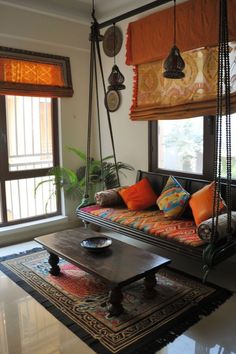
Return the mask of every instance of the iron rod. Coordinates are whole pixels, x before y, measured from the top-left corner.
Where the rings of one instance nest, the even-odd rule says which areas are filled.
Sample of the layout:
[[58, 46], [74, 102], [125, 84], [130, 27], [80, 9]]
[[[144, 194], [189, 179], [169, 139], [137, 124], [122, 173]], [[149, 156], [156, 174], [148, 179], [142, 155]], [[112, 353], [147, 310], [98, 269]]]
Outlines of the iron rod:
[[104, 28], [108, 26], [126, 19], [141, 13], [160, 6], [169, 2], [171, 2], [174, 0], [157, 0], [150, 3], [137, 8], [120, 15], [115, 17], [111, 19], [98, 24], [99, 29]]

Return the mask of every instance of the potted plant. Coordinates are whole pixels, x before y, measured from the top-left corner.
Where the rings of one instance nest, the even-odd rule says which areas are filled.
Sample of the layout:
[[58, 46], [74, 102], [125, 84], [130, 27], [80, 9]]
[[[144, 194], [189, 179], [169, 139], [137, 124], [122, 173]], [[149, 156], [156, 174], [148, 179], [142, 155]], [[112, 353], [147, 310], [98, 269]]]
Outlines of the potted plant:
[[[110, 161], [114, 157], [111, 155], [102, 159], [102, 161], [91, 158], [89, 165], [89, 184], [88, 189], [89, 199], [90, 203], [94, 202], [94, 194], [98, 191], [104, 189], [109, 189], [117, 187], [119, 183], [117, 179], [116, 168], [119, 174], [120, 173], [124, 174], [123, 170], [127, 170], [131, 171], [135, 169], [128, 164], [121, 162], [114, 163]], [[86, 165], [83, 165], [75, 171], [66, 167], [56, 166], [49, 170], [48, 176], [54, 176], [55, 193], [52, 194], [49, 199], [59, 190], [63, 189], [66, 196], [69, 198], [81, 200], [84, 195], [86, 187]], [[75, 154], [86, 164], [87, 160], [86, 154], [77, 148], [67, 147], [69, 151], [73, 152]], [[36, 187], [35, 192], [37, 192], [38, 188], [43, 184], [51, 181], [51, 178], [39, 183]], [[48, 200], [45, 207], [47, 208]]]

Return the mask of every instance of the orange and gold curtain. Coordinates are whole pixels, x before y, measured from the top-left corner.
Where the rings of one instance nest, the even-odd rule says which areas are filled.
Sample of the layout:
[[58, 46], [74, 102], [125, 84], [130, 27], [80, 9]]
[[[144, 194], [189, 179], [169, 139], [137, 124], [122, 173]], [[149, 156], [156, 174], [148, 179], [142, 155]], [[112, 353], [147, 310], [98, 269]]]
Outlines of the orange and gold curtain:
[[32, 96], [55, 97], [71, 97], [73, 93], [71, 78], [69, 58], [38, 53], [18, 50], [8, 48], [0, 47], [0, 94], [4, 95], [8, 94], [17, 95]]
[[[137, 65], [136, 82], [137, 88], [134, 93], [133, 105], [131, 108], [131, 120], [138, 120], [174, 119], [187, 118], [202, 115], [216, 115], [217, 78], [218, 64], [218, 51], [216, 47], [211, 48], [204, 48], [197, 50], [181, 53], [186, 65], [185, 70], [185, 78], [178, 80], [163, 78], [163, 60]], [[231, 76], [231, 106], [232, 112], [236, 112], [236, 43], [230, 43], [230, 50]]]
[[[203, 115], [216, 114], [216, 108], [218, 59], [217, 47], [218, 39], [219, 0], [191, 0], [176, 6], [177, 34], [177, 45], [185, 62], [185, 78], [179, 80], [167, 79], [163, 78], [163, 63], [173, 45], [173, 7], [156, 13], [129, 24], [128, 29], [126, 59], [127, 65], [134, 65], [134, 80], [133, 101], [130, 114], [132, 120], [179, 119]], [[230, 41], [236, 41], [236, 0], [228, 0], [228, 15], [229, 35]], [[236, 71], [234, 66], [236, 65], [235, 44], [231, 44], [231, 78], [232, 82], [231, 99], [232, 112], [236, 112], [236, 102], [235, 83]]]

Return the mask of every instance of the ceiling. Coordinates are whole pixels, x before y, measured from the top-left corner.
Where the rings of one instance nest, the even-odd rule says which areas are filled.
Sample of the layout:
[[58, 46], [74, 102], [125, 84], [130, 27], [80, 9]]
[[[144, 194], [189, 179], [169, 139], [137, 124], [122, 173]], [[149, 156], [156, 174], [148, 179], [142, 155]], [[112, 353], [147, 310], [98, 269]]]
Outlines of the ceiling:
[[[18, 7], [30, 9], [39, 12], [61, 16], [69, 18], [73, 20], [89, 23], [91, 22], [91, 16], [92, 0], [0, 0], [0, 3]], [[99, 22], [105, 21], [119, 15], [126, 13], [126, 12], [147, 4], [153, 2], [153, 0], [94, 0], [96, 17]]]

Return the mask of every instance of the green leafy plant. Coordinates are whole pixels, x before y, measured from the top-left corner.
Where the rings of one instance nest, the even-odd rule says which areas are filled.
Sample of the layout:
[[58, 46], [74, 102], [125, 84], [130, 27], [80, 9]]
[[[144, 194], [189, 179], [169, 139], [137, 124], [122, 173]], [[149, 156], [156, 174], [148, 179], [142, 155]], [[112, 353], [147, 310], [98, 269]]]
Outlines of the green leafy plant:
[[[65, 167], [57, 166], [50, 169], [48, 174], [49, 178], [40, 182], [36, 187], [35, 192], [45, 183], [52, 182], [55, 187], [55, 192], [51, 194], [50, 198], [60, 190], [63, 189], [66, 196], [72, 199], [81, 200], [85, 192], [86, 182], [86, 167], [84, 164], [75, 171]], [[118, 183], [116, 171], [116, 165], [119, 174], [123, 174], [125, 176], [123, 170], [127, 170], [131, 171], [135, 169], [131, 165], [121, 162], [117, 162], [117, 166], [114, 162], [109, 161], [114, 157], [111, 155], [102, 159], [102, 161], [91, 158], [89, 166], [89, 180], [88, 193], [92, 202], [95, 192], [104, 189], [108, 189], [117, 187], [119, 183]], [[67, 147], [67, 149], [75, 154], [86, 164], [87, 159], [86, 154], [77, 148]], [[48, 200], [45, 207], [47, 208]]]

